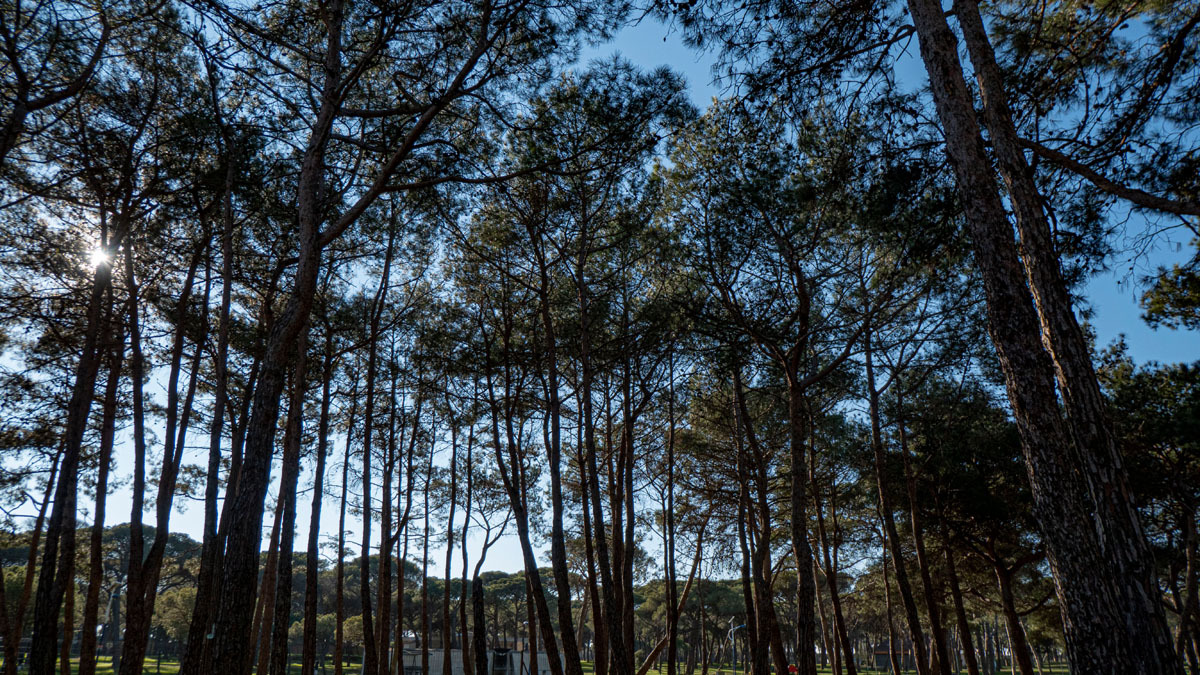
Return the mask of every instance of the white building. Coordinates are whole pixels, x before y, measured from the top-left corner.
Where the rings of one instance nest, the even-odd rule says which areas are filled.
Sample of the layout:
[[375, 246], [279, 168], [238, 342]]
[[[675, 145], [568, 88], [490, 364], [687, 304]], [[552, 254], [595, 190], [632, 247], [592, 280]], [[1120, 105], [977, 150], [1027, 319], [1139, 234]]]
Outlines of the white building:
[[[546, 653], [495, 648], [488, 651], [488, 669], [486, 673], [474, 675], [552, 675]], [[443, 671], [444, 649], [434, 647], [429, 649], [428, 674], [422, 667], [422, 650], [418, 648], [405, 648], [403, 657], [404, 663], [404, 675], [441, 675]], [[452, 649], [449, 654], [452, 675], [465, 675], [462, 649]]]

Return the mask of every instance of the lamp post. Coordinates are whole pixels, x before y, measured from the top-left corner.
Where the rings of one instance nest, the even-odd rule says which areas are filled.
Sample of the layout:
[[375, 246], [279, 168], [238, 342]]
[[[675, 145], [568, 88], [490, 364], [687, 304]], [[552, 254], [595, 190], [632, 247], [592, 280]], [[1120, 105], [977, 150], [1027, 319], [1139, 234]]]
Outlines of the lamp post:
[[737, 655], [736, 650], [735, 631], [746, 626], [743, 624], [736, 626], [732, 626], [733, 621], [731, 618], [731, 627], [727, 633], [727, 637], [731, 645], [731, 649], [733, 662], [734, 675], [737, 675], [738, 669]]

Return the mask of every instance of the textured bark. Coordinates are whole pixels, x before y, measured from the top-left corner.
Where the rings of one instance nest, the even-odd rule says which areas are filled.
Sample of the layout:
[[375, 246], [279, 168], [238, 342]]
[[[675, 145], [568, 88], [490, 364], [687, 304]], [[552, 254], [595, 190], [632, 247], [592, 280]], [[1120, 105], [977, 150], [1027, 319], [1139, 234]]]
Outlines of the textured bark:
[[81, 638], [79, 668], [79, 675], [96, 675], [97, 630], [100, 592], [104, 570], [102, 544], [105, 519], [109, 475], [112, 461], [120, 377], [124, 354], [123, 333], [119, 322], [113, 320], [110, 294], [109, 304], [110, 329], [108, 352], [109, 356], [107, 378], [103, 400], [95, 509], [92, 528], [89, 534], [89, 573], [81, 625]]
[[[1002, 78], [975, 0], [965, 0], [955, 5], [983, 100], [983, 118], [991, 137], [1000, 173], [1007, 187], [1021, 241], [1024, 265], [1034, 304], [1040, 318], [1043, 341], [1054, 364], [1078, 466], [1089, 493], [1098, 549], [1081, 551], [1095, 565], [1112, 565], [1108, 578], [1110, 607], [1063, 605], [1070, 618], [1067, 638], [1069, 659], [1078, 673], [1125, 663], [1148, 672], [1182, 672], [1182, 665], [1172, 643], [1153, 568], [1153, 559], [1142, 530], [1091, 359], [1091, 348], [1076, 319], [1040, 194], [1017, 137]], [[1074, 637], [1069, 634], [1077, 626], [1090, 621], [1096, 624]], [[1115, 650], [1111, 656], [1096, 650]]]
[[[298, 261], [291, 292], [282, 311], [270, 327], [253, 398], [237, 492], [233, 500], [233, 512], [239, 514], [230, 524], [219, 591], [220, 597], [213, 648], [213, 675], [246, 675], [248, 666], [243, 654], [255, 603], [255, 588], [264, 502], [268, 483], [280, 403], [288, 361], [301, 330], [307, 325], [320, 268], [321, 207], [326, 148], [341, 99], [341, 48], [343, 1], [331, 0], [322, 13], [328, 34], [320, 106], [305, 150], [297, 180]], [[378, 675], [370, 666], [364, 675]]]
[[872, 354], [871, 331], [864, 334], [866, 372], [871, 430], [871, 441], [878, 492], [878, 499], [881, 522], [884, 528], [887, 548], [895, 570], [896, 582], [913, 646], [914, 657], [919, 675], [926, 675], [930, 672], [928, 658], [915, 599], [909, 582], [893, 514], [894, 508], [891, 495], [885, 475], [885, 459], [879, 405], [879, 391], [876, 387]]
[[313, 479], [313, 494], [311, 500], [309, 526], [305, 565], [304, 621], [302, 642], [301, 673], [313, 674], [316, 664], [316, 621], [319, 609], [318, 601], [319, 547], [320, 519], [324, 494], [326, 459], [329, 445], [331, 392], [334, 363], [332, 328], [326, 324], [321, 377], [321, 398], [317, 438], [316, 463]]
[[900, 395], [897, 402], [901, 414], [897, 422], [902, 455], [914, 548], [921, 577], [923, 595], [929, 620], [933, 649], [932, 657], [937, 671], [944, 675], [952, 675], [946, 634], [942, 620], [942, 609], [936, 593], [925, 545], [923, 522], [920, 516], [916, 480], [903, 417], [904, 396]]
[[[106, 261], [96, 266], [86, 313], [84, 343], [75, 370], [62, 443], [62, 458], [52, 506], [47, 524], [34, 608], [32, 645], [28, 657], [30, 675], [54, 675], [59, 617], [69, 578], [67, 572], [75, 557], [75, 517], [77, 493], [77, 478], [82, 443], [94, 394], [95, 384], [102, 358], [98, 346], [104, 299], [112, 280], [112, 265]], [[118, 224], [106, 248], [111, 251], [120, 248], [126, 229]]]
[[279, 508], [283, 508], [283, 515], [275, 583], [273, 619], [271, 625], [271, 648], [269, 670], [270, 675], [288, 675], [289, 630], [291, 622], [293, 556], [295, 535], [297, 488], [300, 470], [300, 456], [306, 376], [307, 354], [307, 328], [298, 337], [296, 348], [284, 438], [284, 449], [280, 482], [281, 497]]
[[[1012, 198], [1034, 290], [1031, 294], [991, 166], [983, 147], [982, 136], [958, 58], [957, 42], [935, 0], [908, 0], [946, 142], [946, 150], [960, 190], [976, 262], [982, 274], [989, 312], [989, 331], [996, 347], [1021, 439], [1034, 500], [1034, 512], [1044, 536], [1063, 619], [1069, 662], [1077, 672], [1183, 672], [1170, 643], [1159, 601], [1149, 586], [1146, 551], [1106, 421], [1091, 365], [1069, 304], [1057, 296], [1063, 290], [1047, 233], [1037, 225], [1041, 201], [1030, 191], [1010, 150], [1019, 146], [1005, 141], [1006, 125], [996, 106], [1004, 106], [1002, 90], [988, 85], [984, 103], [992, 137]], [[987, 52], [979, 42], [978, 10], [972, 1], [959, 11], [965, 34], [977, 33], [967, 42], [979, 75], [990, 79]], [[1062, 424], [1053, 378], [1058, 374], [1069, 424]], [[1043, 331], [1054, 360], [1042, 344]]]
[[947, 536], [943, 532], [943, 544], [952, 599], [954, 606], [959, 639], [962, 648], [963, 658], [969, 675], [981, 675], [976, 655], [970, 627], [965, 610], [961, 588], [954, 560], [954, 555]]

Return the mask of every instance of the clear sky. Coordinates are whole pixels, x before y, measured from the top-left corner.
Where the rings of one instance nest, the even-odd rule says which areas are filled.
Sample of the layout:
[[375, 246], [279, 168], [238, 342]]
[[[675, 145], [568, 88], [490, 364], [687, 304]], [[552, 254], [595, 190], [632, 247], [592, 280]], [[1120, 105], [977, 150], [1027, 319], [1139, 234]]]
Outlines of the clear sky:
[[[1187, 259], [1190, 255], [1190, 243], [1180, 235], [1172, 240], [1164, 239], [1140, 256], [1124, 255], [1109, 262], [1110, 272], [1099, 274], [1086, 285], [1085, 293], [1094, 311], [1091, 322], [1101, 346], [1109, 344], [1124, 334], [1132, 356], [1139, 363], [1150, 361], [1170, 362], [1200, 360], [1200, 342], [1191, 334], [1166, 329], [1152, 330], [1141, 319], [1137, 302], [1142, 289], [1141, 279], [1159, 266]], [[658, 22], [648, 20], [621, 32], [612, 42], [586, 49], [580, 61], [609, 57], [615, 53], [644, 68], [666, 65], [686, 76], [694, 103], [703, 110], [721, 91], [714, 83], [713, 56], [690, 50], [683, 45], [678, 34]], [[517, 570], [522, 568], [520, 552], [514, 537], [509, 536], [491, 550], [485, 569]], [[191, 503], [173, 515], [171, 528], [199, 539], [202, 529], [203, 512], [200, 503]], [[924, 86], [924, 73], [911, 50], [897, 65], [897, 81], [916, 87]], [[129, 520], [130, 496], [126, 484], [109, 497], [108, 519], [112, 524]], [[330, 536], [337, 536], [337, 499], [327, 498], [323, 511], [322, 531]], [[297, 551], [303, 547], [307, 530], [309, 497], [301, 495], [297, 517]], [[206, 442], [202, 441], [203, 431], [195, 428], [186, 462], [203, 465]], [[1135, 217], [1128, 221], [1126, 232], [1116, 243], [1120, 249], [1131, 245], [1145, 227], [1145, 220]], [[128, 453], [120, 453], [116, 476], [129, 476]], [[431, 567], [438, 572], [445, 554], [443, 550], [431, 552]], [[355, 552], [359, 549], [354, 535], [360, 528], [352, 525], [347, 535]], [[335, 484], [340, 473], [336, 464], [330, 467], [330, 477]], [[264, 538], [269, 534], [270, 518], [268, 513], [263, 531]], [[473, 541], [471, 565], [480, 542]], [[651, 538], [646, 544], [653, 550], [659, 545]], [[456, 553], [454, 574], [458, 574], [459, 557]], [[151, 395], [161, 397], [162, 393], [151, 387]], [[151, 505], [146, 517], [153, 521], [153, 509]]]

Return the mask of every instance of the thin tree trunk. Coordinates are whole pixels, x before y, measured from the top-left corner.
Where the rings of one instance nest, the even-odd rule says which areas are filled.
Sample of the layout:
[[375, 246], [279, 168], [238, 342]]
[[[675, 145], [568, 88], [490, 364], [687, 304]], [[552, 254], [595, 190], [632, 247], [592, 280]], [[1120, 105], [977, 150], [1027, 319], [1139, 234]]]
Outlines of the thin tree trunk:
[[337, 549], [335, 593], [335, 617], [334, 675], [343, 675], [344, 655], [344, 639], [345, 603], [344, 599], [345, 579], [345, 550], [346, 510], [350, 461], [354, 424], [358, 401], [357, 378], [351, 393], [351, 403], [347, 426], [341, 481], [341, 493], [339, 503], [339, 524]]
[[298, 337], [284, 439], [284, 452], [280, 483], [284, 516], [281, 528], [280, 550], [277, 562], [275, 601], [272, 628], [272, 645], [269, 669], [270, 675], [288, 675], [289, 636], [288, 632], [291, 625], [293, 555], [295, 534], [297, 491], [300, 467], [300, 449], [303, 433], [303, 412], [305, 403], [307, 354], [307, 328]]
[[[59, 617], [67, 586], [73, 573], [75, 550], [77, 483], [81, 449], [95, 390], [95, 383], [102, 359], [98, 346], [104, 299], [112, 280], [112, 264], [103, 260], [95, 269], [86, 314], [83, 346], [74, 372], [72, 389], [64, 430], [61, 465], [46, 530], [34, 607], [32, 646], [28, 657], [30, 675], [54, 675]], [[102, 226], [101, 242], [107, 252], [119, 250], [127, 230], [124, 216], [119, 216], [111, 240]], [[5, 658], [9, 662], [15, 670], [15, 660]]]
[[906, 428], [903, 417], [904, 395], [898, 395], [897, 406], [900, 412], [897, 422], [905, 478], [913, 540], [932, 637], [934, 651], [931, 655], [937, 670], [943, 675], [952, 675], [940, 602], [936, 596], [928, 557], [926, 553], [923, 526], [919, 511], [920, 505], [917, 493], [916, 477], [913, 470], [911, 453], [909, 448]]
[[104, 562], [102, 549], [109, 475], [112, 461], [120, 377], [124, 355], [123, 332], [119, 327], [121, 323], [109, 316], [113, 326], [110, 334], [108, 371], [103, 403], [94, 518], [89, 538], [89, 574], [82, 618], [79, 675], [95, 675], [96, 668], [97, 632], [100, 593], [104, 570]]
[[275, 578], [278, 568], [278, 554], [284, 510], [284, 489], [281, 485], [276, 505], [266, 562], [264, 566], [260, 583], [261, 589], [255, 615], [254, 632], [248, 645], [254, 646], [254, 651], [247, 650], [247, 662], [257, 653], [256, 671], [258, 675], [267, 675], [269, 667], [270, 646], [272, 634], [270, 628], [273, 624], [276, 585]]
[[334, 364], [332, 327], [327, 324], [325, 328], [325, 338], [321, 379], [322, 390], [318, 425], [316, 466], [314, 472], [306, 557], [303, 639], [301, 675], [313, 675], [316, 664], [316, 624], [318, 608], [319, 541], [321, 512], [324, 493], [324, 478], [329, 440], [331, 394]]
[[874, 466], [878, 488], [878, 497], [881, 521], [885, 531], [885, 538], [895, 571], [896, 579], [908, 626], [918, 673], [924, 675], [929, 673], [929, 664], [915, 600], [909, 583], [893, 514], [893, 506], [885, 475], [885, 461], [879, 407], [879, 392], [875, 384], [871, 345], [871, 334], [868, 330], [864, 336], [866, 351], [865, 361], [869, 399], [869, 414], [871, 422], [871, 442], [874, 458]]
[[968, 675], [979, 675], [980, 673], [972, 638], [972, 633], [965, 610], [961, 588], [954, 560], [954, 554], [943, 525], [943, 546], [952, 599], [954, 604], [960, 643], [962, 647], [963, 657], [967, 667]]

